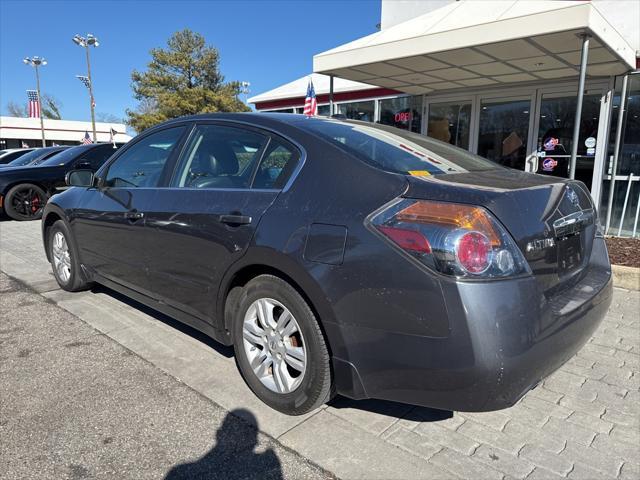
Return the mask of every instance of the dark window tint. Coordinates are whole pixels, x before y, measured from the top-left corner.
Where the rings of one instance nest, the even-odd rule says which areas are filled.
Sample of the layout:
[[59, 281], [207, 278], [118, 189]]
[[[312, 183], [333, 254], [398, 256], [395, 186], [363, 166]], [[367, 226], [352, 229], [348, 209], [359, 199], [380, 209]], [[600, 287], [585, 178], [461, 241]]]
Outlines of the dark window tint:
[[154, 187], [158, 185], [164, 167], [167, 161], [185, 129], [184, 125], [163, 130], [147, 136], [130, 147], [109, 166], [105, 181], [105, 185], [109, 187]]
[[282, 188], [290, 177], [297, 164], [299, 159], [299, 155], [296, 149], [276, 139], [272, 139], [257, 170], [253, 184], [253, 188], [263, 189]]
[[85, 163], [89, 163], [90, 167], [95, 170], [102, 166], [109, 157], [115, 153], [117, 149], [111, 144], [104, 144], [91, 149], [81, 156], [79, 162]]
[[382, 125], [374, 125], [357, 122], [339, 122], [326, 119], [308, 119], [308, 121], [295, 123], [299, 127], [312, 132], [362, 160], [386, 171], [403, 174], [437, 174], [488, 170], [501, 168], [494, 163], [456, 147], [421, 135]]
[[259, 159], [267, 137], [255, 132], [239, 128], [216, 125], [202, 125], [197, 127], [190, 139], [186, 153], [182, 158], [178, 168], [171, 183], [172, 187], [199, 188], [248, 188], [256, 163]]

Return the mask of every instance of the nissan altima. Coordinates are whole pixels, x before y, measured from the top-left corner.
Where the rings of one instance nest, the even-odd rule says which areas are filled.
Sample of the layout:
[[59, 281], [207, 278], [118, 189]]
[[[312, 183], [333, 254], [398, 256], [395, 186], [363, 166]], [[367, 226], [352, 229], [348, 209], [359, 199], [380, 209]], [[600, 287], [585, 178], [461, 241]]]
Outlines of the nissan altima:
[[186, 323], [234, 349], [239, 372], [255, 394], [273, 408], [293, 416], [308, 412], [338, 394], [356, 399], [379, 398], [449, 410], [488, 411], [509, 407], [578, 351], [597, 328], [611, 301], [612, 287], [608, 254], [590, 195], [583, 183], [507, 169], [451, 145], [395, 128], [359, 122], [281, 114], [214, 114], [175, 119], [146, 131], [115, 154], [97, 173], [80, 169], [66, 174], [71, 188], [51, 198], [45, 208], [42, 223], [44, 246], [59, 286], [77, 292], [98, 282]]

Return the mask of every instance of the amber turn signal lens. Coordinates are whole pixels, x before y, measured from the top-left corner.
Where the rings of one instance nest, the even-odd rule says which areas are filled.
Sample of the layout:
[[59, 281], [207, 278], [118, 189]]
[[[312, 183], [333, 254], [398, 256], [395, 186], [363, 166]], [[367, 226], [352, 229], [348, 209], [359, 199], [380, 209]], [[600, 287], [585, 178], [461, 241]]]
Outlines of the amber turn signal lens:
[[398, 221], [415, 223], [436, 224], [444, 225], [456, 228], [461, 228], [472, 231], [477, 231], [485, 235], [489, 240], [492, 247], [497, 247], [501, 245], [500, 235], [495, 230], [490, 219], [482, 208], [461, 204], [433, 202], [434, 201], [417, 201], [400, 211], [395, 216]]

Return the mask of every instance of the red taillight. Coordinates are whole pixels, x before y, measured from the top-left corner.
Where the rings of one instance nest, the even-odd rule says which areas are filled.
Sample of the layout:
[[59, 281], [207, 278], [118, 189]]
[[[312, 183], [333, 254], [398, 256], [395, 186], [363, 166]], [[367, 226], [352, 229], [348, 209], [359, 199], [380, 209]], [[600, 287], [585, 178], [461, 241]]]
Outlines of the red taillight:
[[490, 266], [491, 246], [489, 239], [483, 234], [476, 232], [469, 232], [462, 235], [458, 240], [455, 248], [458, 261], [464, 269], [473, 274], [478, 274], [483, 272]]
[[406, 250], [421, 253], [431, 253], [431, 247], [426, 237], [417, 231], [398, 228], [381, 225], [377, 226], [378, 230], [395, 242], [397, 245]]
[[530, 272], [527, 264], [518, 247], [505, 229], [488, 210], [480, 206], [428, 200], [408, 199], [396, 199], [370, 217], [370, 225], [386, 239], [403, 250], [412, 257], [428, 268], [443, 274], [464, 278], [501, 278]]

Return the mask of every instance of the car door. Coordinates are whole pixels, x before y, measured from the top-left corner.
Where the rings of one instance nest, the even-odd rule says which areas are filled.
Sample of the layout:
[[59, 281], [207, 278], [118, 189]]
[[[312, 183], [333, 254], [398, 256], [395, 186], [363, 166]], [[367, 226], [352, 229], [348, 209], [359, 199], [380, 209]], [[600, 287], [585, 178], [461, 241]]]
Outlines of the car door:
[[163, 129], [144, 136], [123, 150], [99, 175], [98, 186], [85, 190], [81, 203], [82, 207], [75, 212], [72, 227], [79, 247], [82, 263], [108, 279], [148, 295], [149, 291], [147, 272], [147, 255], [143, 212], [153, 203], [156, 192], [169, 161], [178, 149], [187, 125], [180, 125]]
[[[224, 273], [246, 251], [262, 215], [276, 198], [291, 168], [299, 160], [299, 152], [287, 143], [288, 156], [277, 150], [281, 144], [272, 136], [264, 132], [232, 124], [213, 123], [196, 125], [185, 147], [168, 188], [160, 189], [155, 202], [145, 213], [147, 229], [153, 229], [152, 242], [147, 248], [150, 253], [149, 270], [151, 284], [154, 294], [168, 304], [206, 321], [212, 318], [219, 284]], [[279, 181], [273, 164], [273, 155], [279, 155], [290, 165]]]

